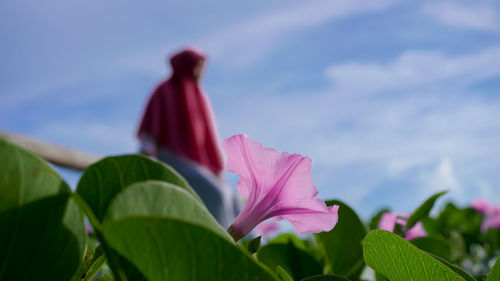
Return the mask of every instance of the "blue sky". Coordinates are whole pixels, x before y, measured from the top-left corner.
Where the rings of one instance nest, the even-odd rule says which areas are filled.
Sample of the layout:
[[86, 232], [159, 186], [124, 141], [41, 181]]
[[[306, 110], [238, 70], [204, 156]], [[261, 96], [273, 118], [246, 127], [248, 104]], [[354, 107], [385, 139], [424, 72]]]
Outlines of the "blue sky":
[[[398, 211], [410, 211], [432, 192], [449, 189], [448, 199], [463, 203], [482, 195], [500, 204], [500, 2], [492, 0], [476, 1], [317, 0], [305, 1], [168, 1], [70, 1], [66, 0], [28, 1], [0, 2], [0, 128], [101, 155], [135, 152], [137, 145], [134, 134], [143, 106], [152, 88], [169, 73], [165, 63], [168, 54], [187, 44], [198, 45], [210, 55], [203, 84], [212, 101], [222, 138], [245, 132], [253, 139], [282, 151], [301, 153], [313, 158], [313, 176], [322, 198], [339, 198], [353, 205], [366, 217], [382, 206], [389, 206]], [[71, 183], [78, 175], [63, 171]]]

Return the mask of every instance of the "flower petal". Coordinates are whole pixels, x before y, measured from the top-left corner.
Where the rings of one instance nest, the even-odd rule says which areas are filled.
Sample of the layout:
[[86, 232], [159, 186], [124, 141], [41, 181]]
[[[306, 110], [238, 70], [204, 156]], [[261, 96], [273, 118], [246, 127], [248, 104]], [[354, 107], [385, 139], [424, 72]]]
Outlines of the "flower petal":
[[302, 213], [286, 214], [281, 216], [291, 223], [295, 230], [298, 234], [315, 233], [326, 231], [333, 229], [338, 221], [338, 205], [334, 205], [324, 209], [325, 210], [309, 210]]
[[226, 165], [228, 171], [237, 173], [240, 178], [237, 187], [242, 194], [244, 196], [248, 198], [251, 192], [263, 193], [267, 189], [273, 187], [266, 180], [268, 174], [271, 174], [274, 169], [274, 164], [280, 156], [278, 152], [272, 149], [266, 149], [259, 143], [252, 140], [248, 139], [246, 135], [236, 135], [225, 140], [222, 145], [226, 152], [228, 157]]
[[381, 217], [379, 224], [378, 229], [385, 230], [392, 232], [394, 231], [395, 226], [397, 218], [397, 214], [389, 212], [385, 212]]
[[488, 230], [490, 228], [500, 228], [500, 215], [493, 215], [489, 216], [486, 216], [483, 221], [481, 226], [481, 230], [484, 232]]
[[271, 189], [280, 188], [279, 197], [287, 201], [316, 196], [318, 192], [313, 183], [311, 176], [311, 159], [297, 154], [282, 153], [270, 148], [265, 148], [259, 143], [249, 139], [244, 135], [236, 135], [225, 140], [223, 146], [228, 156], [226, 166], [228, 171], [237, 173], [240, 178], [237, 187], [243, 196], [250, 199], [250, 194], [255, 191], [257, 199], [268, 193]]
[[422, 223], [423, 222], [419, 222], [415, 224], [411, 229], [407, 230], [405, 239], [407, 240], [411, 240], [419, 237], [423, 237], [427, 235]]
[[484, 214], [488, 213], [490, 209], [490, 204], [485, 199], [479, 198], [474, 200], [471, 203], [471, 207], [477, 211]]
[[290, 221], [298, 233], [329, 231], [334, 227], [338, 219], [337, 207], [328, 208], [322, 199], [313, 198], [318, 194], [311, 177], [311, 159], [298, 154], [280, 153], [273, 149], [263, 147], [260, 143], [250, 140], [244, 135], [236, 135], [224, 141], [223, 146], [228, 156], [226, 166], [229, 171], [237, 173], [240, 179], [237, 185], [238, 190], [248, 199], [242, 211], [235, 220], [229, 229], [235, 239], [239, 239], [264, 220], [278, 216]]

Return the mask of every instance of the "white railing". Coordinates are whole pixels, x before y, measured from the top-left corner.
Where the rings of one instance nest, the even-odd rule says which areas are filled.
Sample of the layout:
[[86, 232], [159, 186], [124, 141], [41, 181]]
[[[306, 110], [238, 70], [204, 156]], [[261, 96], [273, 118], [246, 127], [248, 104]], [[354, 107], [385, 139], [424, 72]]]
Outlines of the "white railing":
[[31, 151], [50, 162], [56, 165], [76, 170], [83, 170], [93, 163], [101, 159], [101, 157], [95, 155], [89, 154], [49, 143], [24, 136], [10, 133], [4, 131], [0, 131], [0, 137], [25, 148]]

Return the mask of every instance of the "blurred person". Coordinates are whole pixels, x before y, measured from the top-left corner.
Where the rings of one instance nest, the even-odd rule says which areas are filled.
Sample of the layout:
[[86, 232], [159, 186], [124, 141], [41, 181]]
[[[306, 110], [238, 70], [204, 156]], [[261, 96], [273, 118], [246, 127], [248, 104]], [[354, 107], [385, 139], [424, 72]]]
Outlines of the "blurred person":
[[158, 86], [151, 96], [143, 115], [138, 131], [138, 137], [140, 141], [140, 153], [158, 158], [171, 166], [185, 178], [201, 198], [209, 210], [223, 227], [228, 227], [239, 211], [239, 202], [232, 188], [226, 184], [223, 178], [223, 161], [219, 145], [219, 139], [213, 114], [208, 97], [204, 93], [199, 85], [206, 58], [202, 51], [193, 47], [188, 47], [173, 55], [170, 59], [172, 70], [172, 75]]

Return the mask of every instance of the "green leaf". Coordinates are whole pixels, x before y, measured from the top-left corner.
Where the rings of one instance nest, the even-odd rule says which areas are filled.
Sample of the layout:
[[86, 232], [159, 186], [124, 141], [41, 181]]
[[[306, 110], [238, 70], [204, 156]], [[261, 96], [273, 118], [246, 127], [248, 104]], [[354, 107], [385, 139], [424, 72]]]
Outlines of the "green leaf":
[[[481, 227], [483, 216], [475, 210], [471, 208], [458, 208], [452, 203], [447, 203], [437, 219], [435, 219], [434, 227], [431, 227], [428, 222], [430, 218], [424, 219], [425, 230], [430, 234], [434, 233], [435, 234], [439, 233], [445, 237], [449, 237], [458, 233], [461, 237], [460, 240], [461, 248], [457, 247], [457, 241], [449, 241], [454, 247], [454, 253], [455, 257], [462, 257], [473, 244], [485, 244], [486, 241], [483, 240], [480, 227]], [[457, 236], [453, 239], [456, 240]]]
[[329, 232], [323, 232], [315, 235], [321, 248], [323, 248], [326, 255], [328, 265], [333, 273], [352, 279], [356, 279], [361, 273], [365, 265], [363, 257], [362, 241], [366, 234], [366, 228], [355, 212], [347, 205], [340, 201], [334, 200], [327, 202], [327, 205], [339, 205], [339, 219], [337, 225]]
[[291, 242], [284, 244], [269, 244], [261, 248], [257, 254], [258, 260], [265, 264], [270, 268], [274, 268], [279, 265], [289, 273], [294, 280], [299, 280], [309, 276], [322, 274], [323, 268], [322, 264], [309, 254], [306, 252], [298, 248]]
[[418, 248], [434, 255], [442, 258], [446, 260], [450, 260], [452, 251], [450, 244], [447, 241], [440, 237], [432, 236], [428, 236], [426, 237], [421, 237], [410, 240], [411, 243], [418, 247]]
[[252, 254], [256, 253], [260, 248], [261, 246], [261, 236], [258, 236], [250, 241], [248, 245], [248, 251]]
[[75, 201], [85, 213], [94, 230], [94, 234], [97, 239], [100, 243], [108, 261], [108, 269], [113, 272], [114, 279], [117, 281], [126, 280], [142, 281], [146, 281], [146, 279], [139, 271], [135, 266], [110, 247], [104, 237], [102, 233], [102, 227], [100, 222], [95, 216], [92, 210], [84, 199], [76, 193], [73, 193], [73, 197]]
[[490, 272], [487, 277], [486, 281], [500, 281], [500, 258], [497, 258], [497, 260], [495, 264]]
[[70, 280], [71, 281], [80, 281], [82, 280], [82, 276], [84, 276], [90, 266], [91, 263], [93, 258], [93, 251], [88, 248], [90, 247], [86, 247], [86, 252], [83, 260], [78, 270], [77, 271]]
[[38, 200], [63, 193], [71, 193], [70, 189], [58, 174], [40, 158], [32, 153], [0, 138], [0, 168], [1, 175], [0, 182], [0, 213], [23, 206]]
[[313, 276], [300, 280], [303, 281], [349, 281], [349, 280], [341, 276], [337, 275], [316, 275], [318, 276]]
[[463, 270], [457, 266], [440, 257], [433, 255], [434, 258], [441, 262], [445, 265], [463, 278], [467, 281], [478, 281], [473, 277], [471, 276]]
[[202, 204], [186, 190], [177, 186], [163, 182], [150, 181], [135, 183], [119, 193], [110, 205], [102, 226], [104, 235], [110, 246], [138, 268], [148, 280], [239, 280], [244, 276], [249, 276], [249, 280], [275, 280], [274, 274], [238, 246], [225, 230], [219, 225]]
[[318, 248], [317, 242], [314, 236], [307, 237], [302, 239], [298, 238], [295, 234], [289, 233], [282, 233], [271, 240], [271, 241], [267, 242], [267, 245], [274, 244], [282, 244], [293, 243], [295, 247], [304, 251], [308, 253], [312, 256], [319, 261], [323, 260], [324, 256], [324, 252]]
[[388, 279], [387, 279], [381, 274], [377, 272], [375, 272], [375, 280], [378, 281], [388, 281]]
[[0, 138], [0, 214], [0, 280], [60, 280], [67, 281], [76, 273], [83, 259], [85, 251], [85, 231], [83, 215], [71, 197], [71, 191], [58, 174], [40, 158], [29, 152]]
[[[111, 269], [109, 268], [108, 264], [105, 263], [104, 266], [103, 266], [98, 278], [93, 280], [94, 281], [116, 281], [113, 276], [112, 273]], [[132, 280], [130, 281], [134, 281], [136, 280]]]
[[276, 273], [280, 280], [285, 281], [293, 281], [293, 280], [289, 275], [282, 267], [278, 265], [276, 268]]
[[105, 216], [104, 224], [109, 221], [114, 221], [128, 217], [147, 217], [166, 216], [182, 220], [187, 220], [191, 223], [206, 227], [220, 236], [234, 243], [232, 238], [225, 229], [221, 227], [215, 219], [206, 209], [203, 204], [197, 201], [187, 190], [175, 185], [161, 181], [151, 180], [132, 184], [126, 189], [119, 193], [111, 203], [108, 211]]
[[496, 251], [500, 249], [500, 229], [498, 228], [489, 228], [486, 233], [483, 234], [484, 238], [483, 243], [487, 243], [492, 251]]
[[435, 202], [440, 196], [444, 195], [447, 191], [444, 191], [439, 193], [435, 194], [429, 198], [414, 211], [410, 217], [407, 222], [407, 229], [409, 229], [413, 227], [417, 222], [428, 216]]
[[78, 183], [77, 192], [88, 204], [99, 221], [102, 221], [109, 204], [117, 194], [131, 184], [137, 182], [148, 180], [158, 180], [165, 181], [183, 188], [193, 195], [196, 200], [201, 201], [197, 194], [191, 189], [186, 181], [176, 171], [165, 164], [140, 155], [125, 155], [105, 158], [86, 169]]
[[267, 242], [268, 246], [270, 244], [286, 244], [290, 242], [294, 244], [297, 248], [299, 248], [303, 250], [306, 250], [307, 246], [305, 242], [292, 233], [282, 233], [272, 239], [271, 241]]
[[457, 281], [464, 281], [464, 279], [433, 257], [419, 249], [411, 243], [392, 233], [384, 230], [374, 230], [369, 233], [364, 240], [363, 245], [363, 251], [365, 260], [368, 265], [376, 271], [387, 277], [390, 281], [405, 281], [409, 280], [428, 281], [442, 280]]
[[94, 256], [84, 275], [84, 281], [92, 281], [94, 278], [99, 272], [105, 263], [106, 261], [106, 257], [102, 248], [102, 246], [98, 246], [96, 249], [95, 255]]
[[[177, 172], [167, 165], [161, 162], [155, 161], [147, 157], [139, 155], [125, 155], [105, 158], [86, 169], [78, 184], [77, 192], [86, 203], [79, 202], [84, 207], [93, 226], [98, 228], [110, 203], [118, 193], [133, 183], [148, 180], [159, 180], [171, 183], [183, 188], [193, 196], [197, 201], [202, 202], [196, 193], [191, 189], [186, 181]], [[129, 280], [146, 280], [133, 265], [124, 258], [110, 250], [106, 250], [106, 254], [110, 262], [110, 266], [114, 271], [115, 275], [119, 274], [123, 274], [127, 276]], [[117, 272], [119, 266], [123, 273]], [[100, 237], [101, 243], [106, 244]]]

